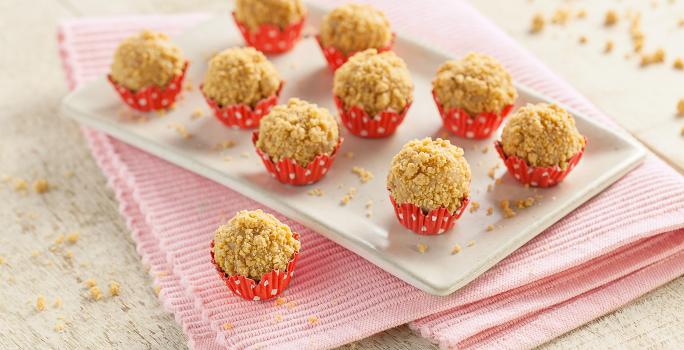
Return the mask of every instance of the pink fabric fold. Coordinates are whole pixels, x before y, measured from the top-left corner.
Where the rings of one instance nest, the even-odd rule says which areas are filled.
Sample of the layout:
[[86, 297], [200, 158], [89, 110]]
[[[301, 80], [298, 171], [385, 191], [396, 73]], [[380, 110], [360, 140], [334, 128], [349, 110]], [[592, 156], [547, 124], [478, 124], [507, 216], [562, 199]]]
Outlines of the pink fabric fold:
[[[299, 232], [306, 251], [299, 260], [296, 278], [283, 296], [297, 306], [276, 306], [273, 302], [251, 303], [231, 295], [213, 270], [208, 249], [214, 227], [238, 210], [264, 207], [256, 202], [218, 184], [177, 167], [101, 133], [83, 129], [94, 156], [114, 190], [143, 262], [150, 265], [165, 308], [173, 313], [187, 335], [191, 347], [199, 349], [245, 348], [331, 348], [410, 321], [414, 331], [445, 347], [474, 348], [524, 348], [537, 345], [615, 309], [654, 288], [684, 273], [684, 178], [659, 160], [650, 156], [644, 164], [564, 218], [464, 288], [447, 297], [430, 296], [401, 281], [327, 239], [280, 214], [275, 215]], [[397, 30], [418, 36], [459, 56], [470, 50], [484, 51], [498, 57], [512, 73], [515, 79], [612, 127], [617, 126], [590, 103], [463, 1], [401, 1], [381, 0], [372, 3], [385, 10]], [[145, 27], [174, 35], [207, 18], [206, 14], [155, 16], [76, 20], [64, 22], [59, 29], [60, 52], [71, 89], [107, 72], [112, 51], [120, 39]], [[306, 320], [313, 315], [320, 320], [313, 326]], [[342, 1], [318, 1], [333, 6]]]

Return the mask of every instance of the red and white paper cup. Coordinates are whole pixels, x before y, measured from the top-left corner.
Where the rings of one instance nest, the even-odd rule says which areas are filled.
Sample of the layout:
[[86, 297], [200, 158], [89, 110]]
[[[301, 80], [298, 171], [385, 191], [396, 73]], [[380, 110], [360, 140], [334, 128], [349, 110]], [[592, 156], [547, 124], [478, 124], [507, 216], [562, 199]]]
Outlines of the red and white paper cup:
[[[351, 52], [346, 54], [334, 47], [326, 47], [321, 43], [320, 35], [316, 35], [316, 39], [329, 66], [334, 73], [337, 69], [341, 66], [351, 57], [358, 52]], [[377, 48], [378, 53], [385, 52], [391, 50], [394, 42], [394, 34], [392, 39], [388, 46]]]
[[567, 167], [564, 169], [557, 165], [550, 167], [541, 167], [529, 166], [526, 161], [516, 156], [509, 156], [504, 153], [501, 141], [495, 141], [495, 147], [499, 155], [503, 161], [510, 174], [521, 183], [527, 185], [544, 188], [554, 186], [563, 181], [566, 176], [574, 169], [580, 160], [586, 148], [587, 141], [585, 137], [585, 146], [577, 153], [570, 158], [567, 163]]
[[417, 234], [422, 235], [439, 235], [454, 227], [455, 223], [463, 213], [469, 202], [468, 196], [462, 200], [460, 208], [452, 214], [447, 208], [441, 207], [430, 211], [426, 214], [420, 207], [410, 203], [397, 204], [390, 192], [390, 199], [396, 214], [398, 220], [403, 226]]
[[108, 79], [123, 101], [132, 108], [144, 112], [166, 109], [172, 107], [176, 100], [178, 95], [183, 89], [183, 82], [188, 65], [188, 62], [186, 62], [181, 73], [173, 78], [165, 87], [150, 86], [137, 91], [133, 91], [119, 84], [108, 74]]
[[402, 110], [398, 112], [389, 110], [383, 111], [372, 117], [367, 114], [364, 109], [357, 106], [352, 106], [349, 108], [345, 108], [344, 104], [339, 97], [334, 96], [334, 100], [341, 118], [343, 125], [354, 135], [367, 138], [380, 138], [387, 137], [393, 134], [404, 119], [404, 118], [412, 103], [407, 104]]
[[275, 164], [272, 160], [270, 156], [261, 151], [256, 145], [260, 133], [256, 130], [252, 135], [252, 141], [255, 146], [255, 149], [267, 170], [272, 176], [282, 183], [293, 185], [307, 185], [312, 184], [320, 180], [328, 171], [335, 159], [338, 150], [343, 141], [343, 137], [340, 137], [337, 144], [330, 155], [318, 155], [310, 162], [306, 166], [302, 166], [292, 159], [284, 158]]
[[489, 137], [495, 132], [512, 109], [513, 105], [506, 105], [500, 112], [485, 112], [472, 116], [462, 109], [458, 108], [445, 109], [439, 100], [434, 91], [432, 93], [434, 101], [437, 106], [445, 128], [457, 136], [469, 139], [484, 139]]
[[301, 36], [302, 29], [306, 18], [304, 15], [300, 21], [291, 24], [281, 29], [279, 26], [271, 24], [262, 24], [254, 31], [251, 30], [236, 18], [234, 11], [233, 18], [238, 28], [248, 45], [266, 54], [278, 54], [286, 52], [292, 49], [296, 44]]
[[200, 85], [200, 89], [207, 103], [212, 110], [216, 118], [225, 125], [232, 128], [251, 129], [259, 127], [260, 120], [271, 111], [271, 110], [277, 103], [284, 82], [281, 83], [276, 93], [258, 102], [253, 109], [251, 106], [243, 104], [219, 106], [217, 102], [205, 95], [203, 91], [203, 85]]
[[[297, 260], [300, 253], [295, 252], [284, 271], [278, 270], [273, 270], [263, 275], [259, 281], [254, 280], [241, 275], [229, 275], [222, 270], [220, 266], [216, 263], [214, 255], [214, 242], [212, 239], [210, 252], [211, 256], [211, 261], [219, 275], [229, 289], [236, 295], [250, 301], [267, 300], [275, 297], [281, 294], [288, 286], [293, 278]], [[299, 235], [294, 232], [294, 238], [299, 240]]]

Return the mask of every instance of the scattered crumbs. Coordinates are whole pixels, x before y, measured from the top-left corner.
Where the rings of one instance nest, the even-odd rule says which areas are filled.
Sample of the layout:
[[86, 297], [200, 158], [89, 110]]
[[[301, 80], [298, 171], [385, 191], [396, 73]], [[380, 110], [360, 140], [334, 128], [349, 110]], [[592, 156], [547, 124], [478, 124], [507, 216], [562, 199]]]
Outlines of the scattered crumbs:
[[307, 318], [307, 322], [311, 325], [314, 325], [318, 323], [319, 321], [318, 317], [314, 316], [310, 316]]
[[682, 18], [678, 20], [677, 25], [680, 27], [684, 27], [684, 18]]
[[89, 288], [91, 288], [97, 285], [97, 281], [95, 279], [89, 278], [90, 279], [86, 279], [83, 283]]
[[41, 253], [37, 250], [34, 250], [31, 252], [31, 256], [34, 257], [34, 258], [39, 256], [40, 254]]
[[294, 301], [289, 301], [288, 303], [287, 301], [286, 307], [290, 310], [294, 308], [295, 306], [296, 308], [296, 302]]
[[641, 56], [641, 60], [640, 64], [642, 68], [643, 67], [653, 64], [663, 63], [665, 60], [665, 51], [661, 48], [657, 49], [657, 50], [650, 54], [644, 54]]
[[42, 295], [38, 295], [35, 307], [37, 311], [44, 311], [46, 308], [46, 300], [44, 296]]
[[499, 164], [496, 164], [496, 165], [492, 167], [488, 170], [487, 174], [491, 179], [495, 179], [495, 175], [496, 171], [499, 167]]
[[162, 277], [168, 275], [168, 272], [164, 270], [156, 272], [156, 276], [158, 277]]
[[476, 243], [476, 241], [474, 240], [470, 240], [467, 242], [467, 246], [470, 247], [474, 246]]
[[201, 107], [197, 107], [192, 111], [191, 115], [191, 119], [194, 120], [201, 118], [203, 115], [204, 117], [204, 112], [202, 108]]
[[69, 233], [66, 237], [67, 242], [70, 244], [76, 244], [80, 237], [80, 233], [78, 232], [71, 232], [73, 233]]
[[65, 327], [64, 323], [57, 321], [54, 328], [56, 332], [63, 332], [65, 328]]
[[613, 10], [608, 10], [605, 15], [604, 20], [604, 24], [606, 27], [610, 27], [615, 25], [618, 21], [619, 18], [617, 13]]
[[357, 189], [354, 187], [350, 187], [348, 191], [343, 197], [340, 202], [340, 206], [341, 204], [343, 206], [348, 204], [354, 197], [357, 192]]
[[120, 285], [118, 282], [114, 281], [110, 281], [109, 284], [109, 291], [111, 296], [116, 296], [120, 295]]
[[586, 44], [588, 40], [588, 39], [585, 35], [581, 35], [579, 38], [579, 43], [582, 44]]
[[472, 201], [469, 209], [470, 213], [473, 213], [477, 211], [480, 207], [480, 206], [479, 202], [476, 201]]
[[61, 308], [63, 304], [62, 299], [60, 297], [56, 297], [52, 305], [55, 308]]
[[94, 300], [98, 300], [102, 299], [103, 296], [101, 290], [96, 286], [92, 286], [89, 290], [89, 294], [91, 299]]
[[581, 9], [577, 12], [576, 16], [577, 18], [582, 19], [586, 18], [587, 16], [587, 11], [585, 9]]
[[278, 322], [282, 321], [283, 317], [281, 314], [277, 313], [274, 316], [275, 321]]
[[677, 104], [677, 112], [679, 116], [684, 116], [684, 98], [682, 99], [680, 99]]
[[417, 249], [419, 253], [423, 254], [424, 253], [429, 249], [429, 246], [423, 243], [418, 243], [416, 246]]
[[192, 82], [188, 81], [186, 81], [183, 85], [184, 90], [188, 91], [192, 91], [193, 90], [193, 86]]
[[176, 122], [168, 124], [168, 127], [173, 129], [184, 139], [188, 139], [192, 137], [192, 136], [184, 125], [183, 125], [179, 123]]
[[352, 173], [356, 174], [359, 178], [362, 183], [366, 183], [374, 178], [374, 175], [369, 171], [363, 168], [358, 166], [354, 166], [352, 169]]
[[501, 184], [503, 180], [501, 179], [503, 178], [497, 178], [495, 181], [495, 183], [496, 185]]
[[500, 208], [502, 209], [504, 216], [504, 218], [508, 219], [514, 217], [516, 214], [510, 206], [510, 201], [507, 199], [500, 201]]
[[159, 296], [161, 288], [159, 285], [155, 285], [154, 287], [154, 291], [157, 296]]
[[487, 225], [486, 230], [488, 232], [490, 232], [494, 230], [494, 226], [492, 224], [488, 224], [490, 225]]
[[494, 184], [488, 184], [487, 187], [487, 192], [491, 192], [492, 191], [494, 186], [492, 185]]
[[4, 265], [5, 261], [4, 257], [0, 256], [0, 266], [3, 265]]
[[551, 18], [551, 21], [553, 24], [564, 25], [567, 23], [570, 14], [568, 10], [560, 8], [556, 10]]
[[33, 182], [33, 188], [35, 192], [40, 194], [48, 192], [50, 190], [50, 186], [47, 180], [45, 179], [38, 179]]
[[641, 23], [640, 20], [640, 16], [641, 15], [637, 14], [632, 17], [630, 28], [630, 33], [633, 45], [634, 52], [640, 52], [643, 48], [645, 37], [643, 33], [640, 28]]
[[613, 41], [609, 40], [607, 40], [604, 47], [604, 53], [609, 53], [613, 51], [614, 45]]
[[324, 191], [320, 188], [315, 188], [310, 190], [306, 193], [310, 196], [313, 196], [320, 197], [324, 195]]
[[162, 109], [158, 110], [156, 112], [159, 117], [163, 117], [166, 116], [166, 110]]
[[72, 251], [68, 250], [64, 253], [64, 258], [68, 260], [72, 260], [74, 257], [74, 255]]
[[366, 204], [365, 206], [366, 208], [366, 213], [365, 213], [367, 218], [371, 218], [373, 215], [373, 200], [371, 199], [369, 199]]
[[684, 136], [684, 127], [683, 127], [680, 132], [681, 136]]
[[228, 162], [232, 161], [233, 159], [233, 157], [231, 156], [224, 156], [223, 159], [223, 161]]
[[286, 303], [286, 299], [282, 297], [278, 297], [277, 299], [276, 297], [275, 304], [276, 306], [280, 306]]
[[249, 153], [247, 152], [241, 152], [240, 155], [242, 158], [247, 158], [249, 157]]
[[353, 152], [349, 151], [345, 153], [345, 157], [349, 159], [350, 159], [354, 158], [355, 154]]
[[12, 178], [12, 177], [6, 174], [3, 174], [1, 179], [2, 179], [3, 182], [9, 182]]
[[60, 245], [64, 242], [65, 238], [65, 235], [60, 233], [54, 241], [54, 245]]
[[22, 179], [17, 179], [15, 180], [14, 189], [16, 191], [26, 191], [28, 188], [28, 183], [26, 180]]
[[517, 200], [516, 205], [518, 209], [524, 209], [530, 207], [534, 204], [535, 200], [535, 198], [531, 197], [527, 197], [529, 198]]
[[482, 147], [482, 150], [481, 150], [483, 154], [484, 154], [488, 153], [489, 149], [489, 147], [487, 146]]
[[223, 329], [226, 330], [230, 330], [234, 328], [232, 327], [234, 327], [232, 323], [228, 322], [227, 322], [223, 324]]
[[234, 147], [236, 143], [232, 140], [224, 140], [226, 141], [219, 142], [215, 144], [212, 148], [213, 150], [217, 150], [218, 151], [223, 150]]
[[680, 57], [679, 57], [675, 59], [673, 63], [673, 68], [677, 70], [684, 70], [684, 60]]
[[530, 33], [538, 33], [542, 31], [545, 25], [545, 21], [543, 15], [539, 13], [536, 13], [532, 18], [531, 22]]
[[452, 248], [451, 253], [452, 255], [457, 254], [462, 250], [461, 246], [459, 244], [455, 244]]
[[489, 216], [493, 215], [494, 209], [493, 207], [489, 207], [487, 210], [487, 214], [485, 215]]

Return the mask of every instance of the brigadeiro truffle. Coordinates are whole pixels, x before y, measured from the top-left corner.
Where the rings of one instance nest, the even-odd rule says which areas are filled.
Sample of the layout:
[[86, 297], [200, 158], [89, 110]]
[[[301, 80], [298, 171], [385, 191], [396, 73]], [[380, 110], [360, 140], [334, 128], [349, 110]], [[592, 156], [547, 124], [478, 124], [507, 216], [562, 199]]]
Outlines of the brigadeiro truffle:
[[281, 53], [289, 50], [295, 45], [300, 36], [307, 12], [301, 0], [237, 0], [235, 4], [234, 18], [247, 43], [257, 49], [266, 53]]
[[335, 9], [324, 17], [319, 34], [317, 38], [325, 56], [333, 70], [340, 66], [355, 53], [371, 48], [381, 51], [386, 51], [391, 48], [393, 40], [393, 34], [388, 20], [383, 12], [367, 4], [345, 4]]
[[503, 130], [501, 141], [497, 143], [497, 149], [514, 177], [525, 184], [544, 187], [555, 185], [563, 179], [574, 167], [581, 157], [586, 145], [586, 139], [579, 132], [575, 124], [574, 118], [564, 109], [554, 104], [529, 104], [517, 110], [510, 118]]
[[282, 83], [280, 76], [276, 69], [262, 53], [252, 48], [232, 48], [220, 52], [211, 59], [201, 89], [208, 103], [212, 108], [217, 118], [225, 124], [231, 127], [235, 126], [246, 128], [258, 127], [260, 119], [276, 104]]
[[312, 183], [320, 179], [327, 171], [332, 164], [341, 140], [336, 120], [326, 109], [296, 98], [291, 98], [286, 105], [278, 105], [265, 117], [261, 121], [258, 133], [254, 133], [254, 140], [257, 151], [260, 155], [267, 169], [281, 182], [300, 185]]
[[369, 49], [355, 55], [335, 72], [334, 78], [333, 93], [343, 124], [355, 135], [366, 137], [384, 137], [393, 134], [397, 127], [402, 121], [413, 99], [413, 83], [409, 72], [404, 61], [392, 52], [379, 53], [374, 49]]
[[173, 44], [165, 34], [146, 30], [127, 38], [118, 45], [114, 55], [110, 73], [108, 77], [110, 81], [127, 104], [136, 109], [145, 111], [168, 108], [173, 104], [178, 94], [181, 90], [181, 86], [187, 64], [180, 49]]
[[485, 138], [490, 136], [499, 126], [512, 107], [518, 95], [510, 75], [500, 63], [492, 57], [484, 54], [471, 52], [461, 60], [450, 60], [440, 66], [433, 81], [433, 95], [446, 128], [458, 136], [469, 138]]
[[221, 226], [216, 230], [212, 244], [212, 260], [229, 288], [237, 294], [250, 300], [268, 299], [277, 295], [285, 289], [289, 283], [301, 245], [298, 239], [298, 235], [272, 215], [265, 213], [261, 210], [249, 211], [239, 211], [227, 224]]
[[451, 228], [467, 206], [470, 191], [471, 171], [462, 149], [451, 144], [449, 140], [438, 139], [434, 140], [428, 137], [421, 140], [412, 140], [404, 145], [399, 153], [393, 157], [387, 180], [387, 187], [398, 219], [406, 227], [419, 234], [439, 234]]

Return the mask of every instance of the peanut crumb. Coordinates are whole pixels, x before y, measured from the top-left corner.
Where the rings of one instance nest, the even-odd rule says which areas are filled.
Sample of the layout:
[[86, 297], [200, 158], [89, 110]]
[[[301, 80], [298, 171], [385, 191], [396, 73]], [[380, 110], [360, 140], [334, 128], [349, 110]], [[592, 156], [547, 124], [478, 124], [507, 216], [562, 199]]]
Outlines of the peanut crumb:
[[223, 159], [223, 161], [228, 162], [232, 161], [233, 159], [233, 157], [231, 156], [224, 156]]
[[227, 322], [223, 324], [223, 329], [226, 330], [230, 330], [234, 328], [232, 327], [234, 327], [232, 323], [228, 322]]
[[532, 33], [538, 33], [542, 31], [545, 25], [545, 20], [542, 14], [537, 13], [532, 17], [530, 31]]
[[654, 52], [650, 54], [643, 54], [641, 57], [641, 64], [640, 62], [641, 67], [645, 67], [649, 65], [654, 64], [663, 63], [665, 59], [665, 52], [661, 47]]
[[4, 264], [5, 262], [5, 261], [4, 257], [0, 256], [0, 266]]
[[612, 51], [614, 47], [614, 43], [610, 40], [607, 40], [604, 47], [604, 53], [608, 53], [612, 52]]
[[36, 257], [40, 255], [40, 252], [37, 250], [33, 250], [31, 253], [31, 257]]
[[605, 15], [604, 22], [605, 27], [609, 27], [613, 26], [617, 23], [619, 18], [617, 13], [613, 10], [608, 10]]
[[361, 167], [357, 166], [356, 166], [352, 168], [352, 173], [356, 174], [359, 178], [362, 183], [366, 183], [374, 178], [374, 175], [369, 171]]
[[423, 243], [418, 243], [416, 246], [417, 250], [422, 254], [424, 254], [429, 248], [429, 246]]
[[318, 323], [319, 321], [319, 319], [315, 316], [310, 316], [307, 318], [307, 322], [311, 325], [314, 325]]
[[580, 19], [582, 19], [586, 18], [587, 14], [587, 11], [584, 9], [580, 9], [577, 13], [576, 17]]
[[493, 214], [494, 210], [494, 208], [493, 207], [489, 207], [487, 210], [487, 216], [491, 216]]
[[684, 136], [684, 127], [683, 127], [680, 132], [680, 135], [683, 136]]
[[679, 116], [684, 116], [684, 99], [680, 99], [677, 104], [677, 112]]
[[288, 303], [287, 301], [286, 307], [291, 310], [292, 309], [297, 306], [295, 301], [289, 301]]
[[89, 288], [91, 288], [97, 285], [97, 281], [94, 279], [91, 278], [86, 280], [83, 283]]
[[490, 232], [494, 230], [494, 226], [492, 224], [488, 224], [490, 225], [487, 225], [486, 230], [488, 232]]
[[76, 244], [80, 237], [80, 233], [78, 232], [71, 232], [73, 233], [69, 233], [66, 237], [67, 242], [70, 244]]
[[101, 290], [96, 286], [92, 286], [89, 290], [89, 294], [91, 299], [96, 301], [102, 299], [103, 296]]
[[482, 150], [481, 150], [483, 154], [484, 154], [488, 153], [489, 149], [489, 147], [487, 146], [482, 147]]
[[343, 197], [341, 200], [340, 205], [344, 206], [348, 204], [354, 197], [357, 192], [356, 188], [352, 187], [350, 187], [348, 191]]
[[354, 152], [349, 151], [345, 153], [345, 157], [349, 159], [355, 158], [353, 157], [355, 156]]
[[189, 132], [185, 126], [179, 123], [175, 122], [173, 123], [168, 124], [168, 127], [173, 129], [184, 139], [188, 139], [192, 137], [191, 133]]
[[74, 255], [72, 251], [68, 250], [64, 253], [64, 258], [68, 260], [69, 260], [73, 259]]
[[109, 286], [109, 291], [111, 296], [116, 296], [120, 295], [120, 285], [118, 282], [114, 281], [110, 281]]
[[218, 151], [223, 150], [234, 147], [236, 144], [236, 142], [232, 140], [227, 140], [216, 143], [212, 148], [213, 150], [217, 150]]
[[193, 120], [201, 118], [203, 115], [204, 117], [204, 112], [202, 108], [201, 107], [197, 107], [192, 111], [191, 115], [191, 119]]
[[588, 40], [588, 39], [585, 35], [581, 35], [579, 38], [579, 43], [582, 44], [586, 44]]
[[461, 246], [459, 244], [455, 244], [452, 248], [451, 253], [452, 255], [457, 254], [462, 250]]
[[52, 305], [55, 308], [61, 308], [63, 304], [62, 299], [60, 297], [56, 297]]
[[60, 245], [64, 242], [65, 238], [65, 235], [60, 233], [54, 241], [54, 245]]
[[247, 152], [241, 152], [240, 155], [240, 157], [244, 158], [248, 158], [249, 157], [249, 153]]
[[44, 296], [42, 295], [38, 295], [35, 306], [36, 310], [40, 312], [45, 310], [46, 308], [46, 300]]
[[673, 68], [677, 70], [684, 70], [684, 60], [680, 57], [679, 57], [675, 59], [673, 63]]
[[22, 179], [16, 179], [15, 182], [14, 186], [14, 190], [18, 192], [22, 191], [26, 191], [28, 188], [28, 183], [26, 180]]
[[276, 322], [278, 322], [282, 321], [283, 317], [281, 314], [278, 313], [274, 315], [274, 318]]
[[502, 209], [504, 216], [504, 218], [508, 219], [514, 217], [516, 214], [510, 206], [510, 201], [507, 199], [500, 201], [500, 208]]
[[503, 178], [497, 178], [495, 181], [495, 183], [496, 185], [501, 184], [503, 180], [501, 179]]
[[45, 179], [38, 179], [33, 182], [33, 188], [35, 192], [40, 194], [48, 192], [50, 190], [50, 186], [47, 180]]
[[476, 241], [474, 240], [470, 240], [467, 242], [467, 246], [470, 247], [474, 246], [476, 243]]
[[492, 191], [494, 186], [492, 184], [488, 184], [487, 187], [487, 192], [491, 192]]
[[315, 189], [310, 190], [306, 193], [310, 196], [315, 196], [320, 197], [324, 195], [324, 191], [323, 190], [319, 188], [315, 188]]
[[557, 9], [554, 13], [550, 21], [554, 24], [561, 25], [565, 25], [567, 22], [569, 18], [570, 12], [566, 9]]
[[480, 205], [479, 202], [475, 201], [472, 201], [469, 209], [470, 213], [474, 213], [475, 212], [479, 209]]
[[286, 303], [286, 299], [282, 297], [278, 297], [277, 299], [276, 297], [275, 304], [276, 306], [280, 306]]
[[65, 328], [65, 325], [61, 322], [56, 322], [54, 329], [57, 332], [63, 332]]
[[530, 207], [534, 204], [535, 200], [535, 198], [531, 197], [527, 197], [529, 198], [517, 200], [516, 205], [518, 209], [524, 209]]
[[499, 164], [496, 164], [496, 165], [492, 167], [488, 170], [487, 174], [491, 179], [495, 179], [496, 171], [499, 167]]

